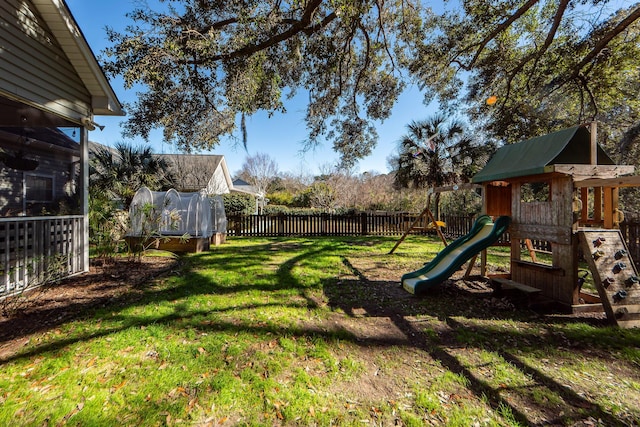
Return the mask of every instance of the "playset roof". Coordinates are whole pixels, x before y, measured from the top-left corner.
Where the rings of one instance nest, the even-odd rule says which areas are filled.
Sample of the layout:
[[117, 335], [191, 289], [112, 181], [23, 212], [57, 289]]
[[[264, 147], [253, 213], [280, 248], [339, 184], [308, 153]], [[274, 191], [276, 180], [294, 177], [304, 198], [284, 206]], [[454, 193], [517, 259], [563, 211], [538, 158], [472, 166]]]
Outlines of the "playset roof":
[[[472, 183], [479, 183], [540, 174], [554, 171], [553, 165], [591, 165], [590, 155], [591, 151], [590, 144], [591, 134], [585, 126], [576, 126], [514, 144], [506, 145], [500, 148], [482, 170], [472, 178]], [[597, 148], [597, 165], [616, 165], [613, 161], [598, 143]]]

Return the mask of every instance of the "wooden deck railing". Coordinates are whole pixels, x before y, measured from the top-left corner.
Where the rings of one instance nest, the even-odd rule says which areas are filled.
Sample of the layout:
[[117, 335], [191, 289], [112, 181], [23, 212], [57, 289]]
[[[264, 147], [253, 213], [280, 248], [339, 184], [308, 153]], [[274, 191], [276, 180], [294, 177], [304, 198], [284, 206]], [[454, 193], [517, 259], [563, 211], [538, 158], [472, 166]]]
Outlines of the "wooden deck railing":
[[79, 215], [65, 216], [24, 217], [0, 218], [0, 298], [23, 291], [28, 288], [39, 286], [52, 279], [59, 278], [85, 271], [83, 239], [83, 216]]

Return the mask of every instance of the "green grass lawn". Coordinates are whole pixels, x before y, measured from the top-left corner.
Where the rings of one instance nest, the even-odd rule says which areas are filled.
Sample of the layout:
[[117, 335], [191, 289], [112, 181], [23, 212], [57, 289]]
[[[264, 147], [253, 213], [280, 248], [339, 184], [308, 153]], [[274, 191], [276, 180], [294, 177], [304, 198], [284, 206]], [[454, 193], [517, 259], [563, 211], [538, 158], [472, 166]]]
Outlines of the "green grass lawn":
[[[1, 361], [0, 392], [0, 425], [157, 426], [171, 425], [332, 426], [394, 425], [501, 426], [534, 425], [632, 425], [640, 422], [640, 330], [622, 330], [604, 325], [602, 321], [535, 312], [497, 301], [489, 295], [469, 295], [450, 283], [417, 298], [398, 288], [400, 274], [417, 268], [443, 248], [434, 238], [411, 236], [390, 256], [395, 238], [251, 239], [235, 238], [209, 252], [184, 256], [179, 272], [142, 285], [143, 294], [92, 310], [55, 328], [32, 336], [19, 352]], [[508, 257], [502, 249], [489, 250], [490, 267], [508, 267]]]

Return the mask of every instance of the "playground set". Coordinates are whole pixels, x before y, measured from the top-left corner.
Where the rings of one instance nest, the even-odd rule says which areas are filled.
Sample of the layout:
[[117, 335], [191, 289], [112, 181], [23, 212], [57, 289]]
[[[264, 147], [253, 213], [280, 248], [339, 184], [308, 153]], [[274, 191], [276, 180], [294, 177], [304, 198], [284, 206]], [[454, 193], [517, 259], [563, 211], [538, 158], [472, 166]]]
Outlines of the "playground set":
[[[597, 127], [595, 122], [570, 128], [500, 148], [482, 170], [471, 181], [483, 187], [483, 212], [469, 234], [458, 239], [449, 245], [433, 260], [420, 269], [402, 276], [402, 285], [409, 292], [418, 293], [445, 280], [467, 261], [472, 260], [480, 253], [482, 274], [486, 275], [486, 248], [492, 245], [503, 232], [508, 232], [510, 239], [510, 272], [489, 277], [495, 288], [514, 288], [527, 293], [539, 295], [569, 308], [574, 312], [604, 311], [609, 319], [624, 328], [640, 326], [640, 286], [638, 272], [617, 225], [624, 219], [619, 207], [619, 188], [640, 185], [640, 176], [630, 176], [634, 171], [633, 165], [616, 165], [597, 142]], [[586, 260], [599, 295], [582, 292], [584, 277], [580, 275], [579, 264], [581, 258]], [[531, 241], [544, 242], [550, 249], [547, 262], [538, 261]]]

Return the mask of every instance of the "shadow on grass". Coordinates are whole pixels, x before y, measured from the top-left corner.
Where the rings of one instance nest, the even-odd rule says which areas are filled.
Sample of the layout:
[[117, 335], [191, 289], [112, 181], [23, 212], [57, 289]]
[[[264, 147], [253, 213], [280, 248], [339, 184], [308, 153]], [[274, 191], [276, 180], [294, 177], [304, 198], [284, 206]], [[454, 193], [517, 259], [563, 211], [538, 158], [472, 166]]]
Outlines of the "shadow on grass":
[[[640, 346], [640, 331], [603, 327], [602, 321], [591, 319], [573, 319], [548, 317], [522, 307], [514, 310], [495, 310], [489, 305], [484, 305], [491, 297], [468, 294], [452, 286], [450, 282], [432, 289], [422, 297], [413, 296], [402, 289], [398, 282], [371, 281], [346, 258], [342, 261], [359, 280], [325, 287], [325, 292], [332, 306], [351, 316], [356, 312], [365, 312], [367, 316], [386, 317], [410, 338], [412, 344], [453, 372], [464, 376], [468, 382], [468, 387], [479, 399], [486, 398], [491, 406], [499, 413], [502, 408], [508, 408], [518, 422], [528, 425], [536, 425], [529, 415], [533, 409], [544, 416], [545, 424], [560, 425], [569, 425], [591, 417], [598, 419], [606, 425], [629, 425], [596, 403], [523, 360], [519, 355], [512, 351], [517, 348], [530, 348], [535, 351], [552, 353], [558, 349], [569, 346], [573, 350], [597, 350], [607, 353]], [[473, 348], [493, 352], [534, 382], [533, 387], [544, 388], [562, 399], [562, 408], [524, 397], [526, 406], [513, 404], [513, 393], [519, 394], [516, 388], [509, 389], [503, 384], [496, 387], [466, 367], [456, 354], [456, 350], [462, 348]], [[424, 324], [415, 320], [424, 316], [436, 318], [446, 324], [446, 329], [440, 328], [438, 337], [434, 340], [434, 333], [418, 326]], [[523, 331], [516, 328], [492, 327], [487, 321], [498, 319], [508, 322], [523, 322], [529, 326]], [[568, 329], [561, 333], [555, 332], [555, 326], [566, 326], [568, 322], [590, 325], [589, 329], [583, 328]], [[470, 319], [471, 327], [462, 319]], [[512, 397], [505, 399], [505, 392]]]
[[[211, 310], [191, 310], [178, 303], [182, 299], [202, 295], [239, 295], [251, 293], [288, 291], [291, 295], [299, 298], [301, 302], [289, 304], [291, 308], [316, 308], [318, 302], [308, 296], [308, 287], [304, 286], [290, 273], [297, 264], [332, 251], [335, 247], [330, 243], [315, 240], [298, 244], [289, 244], [282, 240], [270, 243], [234, 248], [233, 252], [225, 251], [197, 254], [186, 258], [179, 272], [168, 278], [156, 278], [156, 285], [144, 284], [136, 292], [123, 294], [117, 297], [93, 300], [88, 304], [70, 302], [63, 307], [51, 311], [52, 316], [62, 312], [75, 313], [75, 316], [61, 316], [40, 327], [34, 327], [26, 331], [12, 330], [11, 318], [3, 323], [4, 330], [1, 342], [51, 330], [71, 321], [90, 319], [105, 319], [119, 326], [110, 328], [104, 327], [99, 331], [76, 335], [72, 338], [63, 338], [22, 351], [0, 360], [0, 366], [10, 361], [64, 348], [75, 343], [106, 336], [126, 329], [155, 324], [164, 324], [210, 314]], [[252, 265], [257, 269], [265, 269], [271, 261], [270, 253], [275, 251], [281, 255], [289, 251], [293, 255], [284, 262], [273, 266], [275, 278], [266, 275], [263, 283], [237, 283], [237, 277], [246, 277], [245, 271]], [[138, 317], [131, 315], [112, 315], [116, 309], [121, 313], [126, 310], [161, 302], [173, 302], [173, 313], [164, 316]], [[249, 331], [269, 333], [278, 333], [282, 330], [233, 323], [220, 322], [218, 331]], [[239, 305], [232, 305], [215, 311], [220, 313], [271, 307], [287, 307], [281, 301], [263, 304], [250, 303]], [[218, 280], [204, 273], [212, 263], [231, 273], [232, 282]], [[196, 322], [185, 326], [207, 330], [215, 329], [215, 325], [209, 324], [203, 327]], [[303, 330], [290, 330], [291, 334], [305, 335]], [[311, 331], [314, 337], [318, 331]]]
[[[306, 283], [294, 270], [304, 264], [310, 265], [323, 256], [340, 256], [350, 243], [328, 240], [298, 240], [294, 243], [275, 239], [269, 242], [244, 247], [240, 246], [187, 257], [180, 274], [141, 287], [139, 295], [124, 295], [109, 301], [106, 308], [88, 307], [84, 312], [75, 306], [85, 319], [106, 319], [114, 326], [54, 339], [50, 342], [28, 348], [4, 360], [0, 364], [64, 349], [76, 343], [107, 336], [131, 328], [174, 324], [202, 333], [225, 332], [277, 337], [305, 337], [332, 340], [348, 340], [357, 345], [369, 347], [410, 346], [419, 349], [451, 371], [468, 379], [468, 388], [481, 400], [486, 399], [498, 414], [502, 408], [509, 408], [517, 422], [528, 425], [534, 424], [525, 409], [503, 396], [504, 389], [494, 386], [467, 367], [455, 354], [455, 348], [472, 347], [493, 351], [533, 380], [539, 386], [547, 388], [561, 397], [566, 408], [562, 417], [548, 418], [548, 422], [567, 424], [591, 415], [609, 425], [626, 425], [598, 405], [575, 392], [526, 362], [512, 350], [512, 342], [552, 351], [565, 342], [539, 336], [538, 330], [553, 330], [553, 322], [531, 312], [498, 312], [487, 308], [481, 309], [480, 298], [465, 296], [446, 287], [439, 288], [424, 298], [416, 298], [400, 289], [397, 282], [371, 281], [343, 256], [343, 264], [359, 280], [340, 280], [335, 277], [322, 277], [316, 282]], [[190, 297], [210, 295], [236, 297], [228, 305], [214, 309], [217, 314], [269, 308], [319, 309], [318, 295], [322, 291], [330, 306], [354, 317], [363, 311], [369, 316], [386, 317], [405, 335], [407, 339], [360, 338], [345, 330], [327, 330], [312, 326], [285, 326], [267, 322], [228, 318], [224, 320], [207, 320], [213, 309], [190, 307], [183, 302]], [[580, 328], [563, 337], [576, 343], [585, 342], [584, 346], [609, 351], [612, 346], [640, 346], [640, 334], [633, 332], [618, 335], [618, 340], [605, 340], [612, 328], [596, 328], [586, 332]], [[464, 320], [488, 320], [497, 318], [529, 323], [538, 326], [526, 331], [495, 328], [476, 321], [472, 329]], [[162, 302], [170, 302], [171, 311], [161, 315], [137, 315], [128, 313], [129, 309]], [[421, 316], [430, 316], [439, 319], [445, 327], [436, 338], [414, 320]], [[550, 414], [558, 409], [538, 404], [537, 411]], [[275, 295], [283, 292], [283, 298], [272, 301], [259, 294]], [[272, 254], [276, 254], [285, 261], [274, 262]], [[150, 408], [138, 407], [135, 411], [142, 413]], [[247, 279], [244, 283], [238, 283], [238, 277]]]

